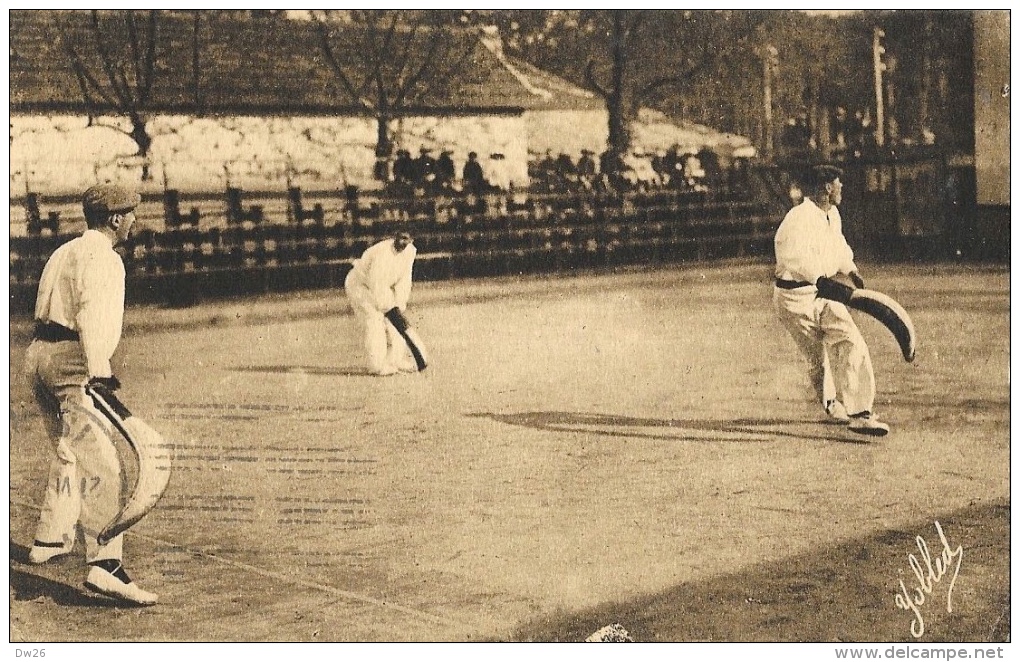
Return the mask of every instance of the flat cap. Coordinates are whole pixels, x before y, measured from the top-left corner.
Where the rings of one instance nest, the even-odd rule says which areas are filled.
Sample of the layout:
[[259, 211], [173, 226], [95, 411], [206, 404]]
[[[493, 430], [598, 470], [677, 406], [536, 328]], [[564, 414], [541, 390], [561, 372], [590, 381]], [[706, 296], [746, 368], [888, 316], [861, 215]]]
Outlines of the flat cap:
[[136, 208], [141, 203], [141, 196], [135, 191], [120, 185], [112, 184], [99, 184], [88, 189], [84, 192], [82, 200], [84, 212], [108, 213], [127, 212]]

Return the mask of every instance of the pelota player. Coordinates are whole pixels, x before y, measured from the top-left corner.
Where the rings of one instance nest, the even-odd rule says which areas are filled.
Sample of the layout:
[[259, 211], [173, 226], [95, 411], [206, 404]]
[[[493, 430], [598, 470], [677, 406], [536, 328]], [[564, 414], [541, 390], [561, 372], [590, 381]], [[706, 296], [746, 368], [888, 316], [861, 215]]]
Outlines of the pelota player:
[[416, 248], [409, 232], [399, 232], [394, 237], [383, 240], [369, 247], [354, 264], [345, 281], [345, 290], [357, 319], [362, 327], [369, 372], [382, 376], [405, 372], [414, 372], [419, 369], [411, 355], [407, 344], [396, 327], [386, 317], [386, 313], [395, 308], [402, 310], [406, 308], [411, 290], [413, 265], [416, 255]]
[[[808, 362], [810, 380], [818, 398], [831, 418], [843, 418], [844, 412], [850, 431], [881, 437], [889, 432], [889, 427], [874, 415], [875, 377], [867, 344], [844, 304], [818, 295], [836, 284], [830, 279], [844, 273], [861, 289], [865, 286], [854, 261], [853, 252], [845, 240], [837, 206], [841, 201], [841, 170], [831, 166], [816, 166], [810, 171], [804, 201], [789, 211], [777, 230], [775, 241], [776, 264], [773, 303], [781, 321]], [[825, 386], [827, 362], [836, 397], [828, 399]]]
[[114, 391], [119, 385], [109, 363], [121, 337], [124, 308], [125, 274], [123, 262], [113, 248], [128, 237], [135, 219], [133, 211], [141, 199], [137, 193], [116, 185], [98, 185], [87, 190], [82, 199], [88, 230], [57, 249], [47, 262], [40, 280], [35, 311], [36, 331], [26, 354], [26, 374], [31, 381], [56, 452], [50, 467], [44, 500], [29, 563], [39, 564], [72, 551], [79, 525], [83, 535], [88, 569], [86, 588], [136, 605], [154, 605], [158, 596], [139, 587], [127, 576], [122, 563], [123, 535], [117, 535], [103, 545], [97, 539], [98, 534], [117, 517], [121, 504], [121, 466], [114, 444], [85, 390], [90, 383]]

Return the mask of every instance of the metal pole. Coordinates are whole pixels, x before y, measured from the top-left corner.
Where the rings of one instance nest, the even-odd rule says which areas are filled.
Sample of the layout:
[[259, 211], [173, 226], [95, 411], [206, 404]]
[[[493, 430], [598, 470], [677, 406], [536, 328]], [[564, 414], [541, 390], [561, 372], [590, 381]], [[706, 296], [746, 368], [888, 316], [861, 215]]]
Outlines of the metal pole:
[[772, 87], [773, 83], [773, 70], [778, 52], [774, 46], [769, 45], [764, 49], [763, 64], [764, 92], [764, 145], [766, 158], [772, 160], [774, 153], [773, 112]]
[[873, 57], [876, 103], [876, 123], [875, 134], [876, 144], [880, 147], [884, 145], [884, 107], [882, 73], [886, 65], [882, 62], [882, 56], [885, 52], [885, 48], [881, 45], [881, 40], [885, 35], [884, 31], [877, 27], [873, 30]]

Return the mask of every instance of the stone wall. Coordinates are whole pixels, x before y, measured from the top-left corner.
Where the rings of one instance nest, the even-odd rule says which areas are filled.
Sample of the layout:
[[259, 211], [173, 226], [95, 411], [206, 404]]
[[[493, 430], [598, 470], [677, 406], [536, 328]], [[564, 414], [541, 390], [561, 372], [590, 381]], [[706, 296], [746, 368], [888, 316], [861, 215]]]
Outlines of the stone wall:
[[548, 150], [555, 156], [561, 153], [569, 155], [576, 161], [584, 148], [600, 154], [606, 149], [608, 137], [608, 111], [603, 110], [583, 110], [528, 111], [524, 115], [528, 133], [528, 148], [533, 155], [542, 156]]
[[[285, 191], [288, 181], [306, 191], [337, 190], [351, 183], [365, 189], [380, 186], [372, 178], [377, 123], [371, 118], [340, 117], [230, 116], [198, 118], [180, 115], [160, 115], [148, 122], [153, 142], [150, 154], [151, 179], [142, 185], [145, 191], [160, 192], [165, 186], [187, 193], [220, 193], [229, 185], [252, 191]], [[30, 190], [45, 196], [76, 195], [96, 181], [140, 181], [141, 164], [135, 144], [124, 132], [130, 128], [124, 119], [109, 117], [97, 118], [90, 127], [85, 115], [11, 115], [10, 182], [12, 196], [19, 196]], [[528, 131], [521, 115], [454, 117], [415, 117], [394, 121], [391, 127], [397, 146], [417, 154], [421, 147], [452, 150], [459, 174], [469, 151], [476, 151], [486, 171], [498, 172], [503, 181], [520, 187], [527, 186]], [[497, 163], [489, 157], [498, 153], [506, 157]]]

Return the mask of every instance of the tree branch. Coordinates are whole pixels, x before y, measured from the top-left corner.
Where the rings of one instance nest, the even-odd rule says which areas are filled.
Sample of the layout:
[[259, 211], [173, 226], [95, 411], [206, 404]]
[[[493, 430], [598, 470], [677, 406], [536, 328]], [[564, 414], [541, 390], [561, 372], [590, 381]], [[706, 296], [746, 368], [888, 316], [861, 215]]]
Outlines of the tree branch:
[[[411, 55], [412, 49], [417, 40], [417, 35], [423, 21], [419, 20], [414, 22], [408, 35], [404, 42], [404, 46], [403, 51], [399, 59], [401, 64], [400, 68], [395, 78], [395, 83], [399, 90], [404, 90], [406, 81], [407, 66], [411, 61]], [[404, 96], [398, 93], [398, 97]]]
[[128, 10], [125, 17], [126, 21], [132, 60], [135, 76], [134, 78], [136, 86], [140, 86], [144, 77], [141, 68], [141, 56], [139, 40], [133, 11]]
[[362, 106], [365, 109], [370, 111], [374, 110], [370, 103], [359, 95], [353, 84], [346, 74], [343, 68], [339, 62], [331, 45], [329, 30], [325, 23], [321, 19], [317, 19], [318, 30], [320, 37], [320, 43], [326, 60], [334, 74], [337, 78], [341, 85], [350, 97], [352, 103]]
[[440, 44], [443, 40], [443, 35], [441, 31], [434, 30], [425, 55], [422, 59], [420, 65], [405, 82], [398, 94], [401, 107], [405, 103], [407, 98], [416, 99], [420, 99], [423, 93], [419, 92], [415, 95], [415, 90], [422, 79], [426, 71], [433, 69], [432, 64]]
[[644, 99], [664, 87], [671, 85], [675, 85], [682, 90], [682, 85], [699, 76], [720, 60], [737, 49], [738, 45], [751, 35], [762, 19], [749, 22], [742, 33], [733, 36], [726, 41], [727, 45], [717, 49], [703, 48], [700, 60], [689, 67], [685, 73], [677, 75], [665, 76], [654, 79], [643, 86], [636, 93], [636, 99]]
[[589, 60], [585, 70], [585, 78], [589, 86], [598, 94], [605, 99], [609, 99], [610, 93], [596, 80], [594, 72], [594, 60]]
[[365, 75], [358, 93], [363, 96], [368, 94], [370, 89], [375, 86], [377, 92], [375, 106], [377, 110], [381, 100], [378, 91], [382, 86], [382, 62], [383, 56], [379, 49], [377, 41], [377, 21], [382, 19], [384, 10], [372, 10], [367, 12], [368, 19], [366, 23], [362, 47], [356, 50], [360, 57]]
[[644, 10], [637, 10], [633, 11], [625, 10], [618, 10], [621, 12], [626, 12], [633, 16], [633, 20], [631, 24], [627, 26], [624, 19], [627, 14], [621, 14], [622, 36], [621, 41], [623, 49], [629, 49], [631, 40], [634, 35], [638, 33], [644, 18]]
[[99, 95], [104, 103], [115, 110], [119, 107], [117, 100], [111, 96], [107, 92], [91, 74], [74, 48], [67, 40], [61, 40], [66, 52], [71, 61], [71, 65], [79, 84], [85, 103], [90, 115], [95, 108], [90, 89], [94, 89]]
[[117, 107], [121, 110], [129, 109], [134, 105], [129, 90], [121, 86], [110, 52], [105, 47], [97, 10], [91, 10], [93, 35], [102, 68], [103, 68], [113, 93], [118, 101]]
[[472, 55], [478, 47], [478, 42], [470, 38], [465, 40], [465, 44], [458, 57], [454, 58], [449, 51], [453, 49], [453, 45], [451, 44], [443, 60], [451, 63], [442, 73], [438, 74], [431, 80], [427, 80], [418, 99], [424, 99], [425, 95], [435, 92], [442, 94], [448, 92], [455, 77], [464, 70]]
[[144, 106], [148, 104], [152, 87], [155, 80], [155, 75], [157, 43], [157, 18], [158, 10], [150, 10], [147, 23], [147, 38], [146, 49], [143, 72], [144, 74], [144, 83], [139, 83], [139, 103]]

